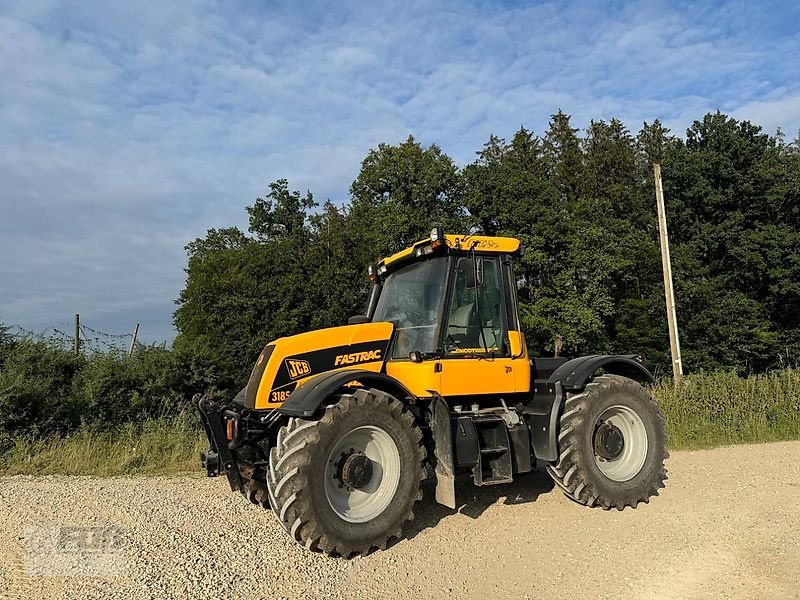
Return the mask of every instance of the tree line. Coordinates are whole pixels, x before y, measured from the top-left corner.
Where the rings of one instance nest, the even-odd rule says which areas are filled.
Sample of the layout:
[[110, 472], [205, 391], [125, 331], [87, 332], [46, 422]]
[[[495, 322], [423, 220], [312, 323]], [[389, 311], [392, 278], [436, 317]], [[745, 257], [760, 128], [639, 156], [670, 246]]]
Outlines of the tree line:
[[634, 135], [617, 119], [593, 121], [581, 131], [559, 110], [541, 136], [522, 127], [509, 140], [491, 135], [472, 163], [460, 169], [437, 145], [425, 147], [411, 137], [399, 145], [382, 144], [367, 153], [345, 203], [318, 202], [311, 192], [294, 192], [284, 178], [270, 184], [268, 192], [247, 208], [250, 223], [246, 232], [234, 227], [214, 229], [188, 245], [187, 279], [175, 312], [176, 346], [217, 369], [221, 388], [242, 386], [256, 356], [267, 341], [306, 330], [343, 324], [350, 315], [362, 312], [368, 290], [367, 265], [427, 235], [434, 223], [450, 231], [518, 236], [527, 250], [517, 265], [522, 321], [530, 349], [539, 355], [553, 355], [556, 343], [563, 344], [562, 355], [601, 353], [639, 353], [656, 372], [669, 370], [669, 350], [652, 173], [654, 160], [662, 164], [684, 367], [689, 371], [731, 368], [743, 374], [796, 363], [800, 347], [800, 143], [763, 132], [760, 126], [718, 113], [706, 114], [678, 138], [656, 120]]
[[491, 135], [472, 163], [461, 168], [436, 145], [425, 147], [412, 138], [398, 145], [382, 144], [367, 153], [345, 203], [317, 202], [312, 193], [293, 191], [286, 180], [277, 180], [247, 208], [249, 223], [246, 232], [234, 227], [215, 229], [188, 244], [187, 278], [174, 316], [178, 334], [172, 349], [139, 347], [130, 360], [121, 352], [75, 354], [62, 343], [21, 339], [0, 325], [0, 454], [22, 437], [69, 433], [83, 427], [101, 429], [184, 412], [194, 392], [211, 391], [227, 397], [241, 389], [260, 350], [269, 340], [311, 329], [344, 324], [349, 316], [363, 312], [368, 292], [367, 265], [428, 235], [433, 224], [450, 231], [518, 236], [527, 250], [516, 266], [523, 325], [531, 352], [548, 356], [562, 343], [562, 355], [601, 353], [638, 353], [656, 373], [669, 374], [669, 351], [651, 163], [662, 163], [684, 365], [687, 371], [733, 370], [743, 374], [797, 364], [800, 353], [800, 140], [765, 134], [759, 126], [714, 112], [693, 123], [682, 138], [674, 135], [657, 121], [632, 134], [619, 120], [593, 121], [580, 131], [563, 112], [556, 112], [542, 135], [522, 128], [507, 140]]

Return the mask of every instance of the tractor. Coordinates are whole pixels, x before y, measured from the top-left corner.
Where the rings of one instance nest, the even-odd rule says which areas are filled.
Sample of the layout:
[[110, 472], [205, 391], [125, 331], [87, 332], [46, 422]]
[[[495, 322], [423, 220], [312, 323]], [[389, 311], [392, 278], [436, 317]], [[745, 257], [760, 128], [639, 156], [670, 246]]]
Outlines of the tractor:
[[345, 557], [364, 555], [399, 539], [423, 495], [423, 481], [435, 478], [435, 501], [456, 509], [455, 479], [471, 478], [476, 486], [510, 483], [517, 475], [543, 468], [570, 499], [586, 506], [622, 510], [647, 501], [664, 487], [667, 452], [664, 419], [647, 386], [654, 377], [633, 355], [595, 355], [576, 358], [531, 358], [521, 327], [513, 262], [523, 251], [517, 238], [446, 234], [438, 226], [428, 237], [368, 268], [371, 290], [365, 313], [350, 318], [347, 325], [306, 332], [272, 341], [260, 353], [245, 388], [231, 401], [219, 401], [205, 395], [194, 398], [211, 448], [200, 457], [208, 476], [225, 475], [233, 491], [241, 491], [252, 502], [272, 510], [287, 534], [310, 550]]

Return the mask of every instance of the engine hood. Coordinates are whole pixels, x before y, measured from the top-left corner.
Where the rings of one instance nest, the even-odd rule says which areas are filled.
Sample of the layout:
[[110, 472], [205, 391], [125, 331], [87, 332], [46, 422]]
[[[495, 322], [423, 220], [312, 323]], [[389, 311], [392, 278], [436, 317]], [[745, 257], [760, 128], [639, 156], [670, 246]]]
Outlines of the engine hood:
[[394, 325], [388, 322], [349, 325], [318, 330], [278, 339], [269, 343], [261, 353], [252, 372], [245, 391], [244, 405], [249, 408], [262, 409], [279, 408], [288, 398], [289, 394], [314, 376], [328, 371], [354, 368], [381, 371], [385, 360]]

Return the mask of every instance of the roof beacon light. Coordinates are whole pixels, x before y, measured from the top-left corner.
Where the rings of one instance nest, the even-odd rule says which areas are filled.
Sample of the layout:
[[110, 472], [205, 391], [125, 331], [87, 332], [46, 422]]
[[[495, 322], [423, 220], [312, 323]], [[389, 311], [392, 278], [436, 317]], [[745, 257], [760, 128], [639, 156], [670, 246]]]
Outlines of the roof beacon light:
[[445, 243], [445, 238], [443, 233], [442, 228], [437, 226], [432, 229], [430, 237], [431, 241], [431, 248], [435, 249]]
[[368, 266], [368, 276], [370, 281], [374, 283], [376, 281], [377, 281], [378, 276], [376, 267], [373, 263]]

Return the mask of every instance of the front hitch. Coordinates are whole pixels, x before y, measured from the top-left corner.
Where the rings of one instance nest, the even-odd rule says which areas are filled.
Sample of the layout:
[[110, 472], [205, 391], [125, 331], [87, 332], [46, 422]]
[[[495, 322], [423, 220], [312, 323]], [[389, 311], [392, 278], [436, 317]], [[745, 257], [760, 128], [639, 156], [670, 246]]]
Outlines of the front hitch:
[[[228, 406], [213, 400], [207, 396], [198, 394], [193, 399], [198, 408], [199, 416], [209, 442], [209, 450], [201, 455], [201, 462], [209, 477], [215, 477], [224, 472], [233, 491], [242, 489], [244, 483], [240, 474], [238, 465], [228, 438], [228, 421], [225, 415], [230, 412]], [[234, 434], [238, 434], [238, 419], [233, 425]]]

